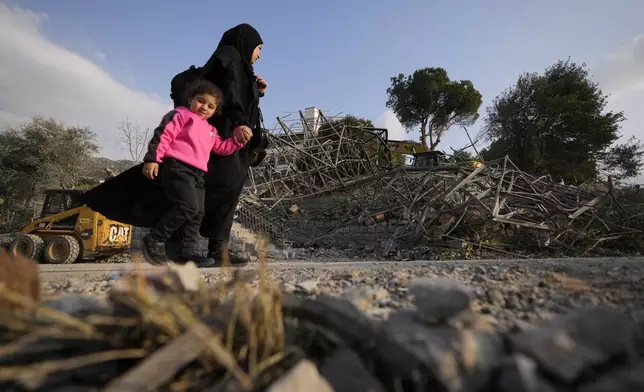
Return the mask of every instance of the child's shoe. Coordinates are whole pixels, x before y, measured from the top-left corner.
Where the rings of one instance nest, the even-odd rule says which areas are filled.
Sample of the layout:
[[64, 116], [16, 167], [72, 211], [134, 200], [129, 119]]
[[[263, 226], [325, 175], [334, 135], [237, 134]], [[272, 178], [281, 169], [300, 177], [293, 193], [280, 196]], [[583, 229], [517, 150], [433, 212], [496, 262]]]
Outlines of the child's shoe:
[[168, 263], [169, 261], [166, 255], [165, 242], [157, 240], [149, 235], [145, 235], [142, 240], [143, 244], [143, 250], [144, 256], [147, 262], [151, 264], [159, 265]]

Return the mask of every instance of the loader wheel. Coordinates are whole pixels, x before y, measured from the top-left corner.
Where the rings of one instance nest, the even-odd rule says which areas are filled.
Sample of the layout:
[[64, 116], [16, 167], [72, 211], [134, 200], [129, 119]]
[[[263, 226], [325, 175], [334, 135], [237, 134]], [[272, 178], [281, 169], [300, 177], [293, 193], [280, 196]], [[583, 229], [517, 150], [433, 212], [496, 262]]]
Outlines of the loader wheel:
[[38, 261], [42, 257], [44, 246], [44, 240], [37, 235], [31, 234], [23, 234], [14, 239], [9, 246], [9, 253], [15, 256], [21, 255], [27, 258]]
[[44, 253], [46, 263], [59, 264], [70, 264], [75, 262], [80, 255], [80, 244], [74, 237], [66, 235], [61, 235], [54, 238], [47, 243]]

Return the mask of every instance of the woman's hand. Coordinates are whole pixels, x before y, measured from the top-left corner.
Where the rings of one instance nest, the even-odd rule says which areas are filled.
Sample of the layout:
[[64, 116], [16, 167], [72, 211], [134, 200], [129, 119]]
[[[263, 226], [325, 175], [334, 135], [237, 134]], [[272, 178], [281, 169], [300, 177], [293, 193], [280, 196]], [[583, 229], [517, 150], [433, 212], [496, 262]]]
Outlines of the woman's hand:
[[151, 180], [152, 180], [159, 175], [158, 174], [159, 164], [154, 162], [148, 162], [143, 165], [142, 171], [145, 177]]
[[245, 144], [252, 138], [252, 132], [250, 128], [242, 125], [243, 126], [236, 127], [233, 131], [233, 136], [238, 143]]
[[257, 75], [256, 74], [257, 81], [259, 85], [259, 92], [263, 94], [264, 94], [267, 88], [267, 83], [261, 76]]

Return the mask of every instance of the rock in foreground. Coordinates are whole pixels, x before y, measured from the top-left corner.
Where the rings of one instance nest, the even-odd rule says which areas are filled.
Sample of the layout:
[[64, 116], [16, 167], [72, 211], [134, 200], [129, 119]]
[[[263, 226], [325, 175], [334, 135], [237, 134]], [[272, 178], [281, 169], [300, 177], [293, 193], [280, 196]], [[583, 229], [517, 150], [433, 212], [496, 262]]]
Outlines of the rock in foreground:
[[11, 293], [4, 285], [0, 285], [3, 307], [0, 319], [0, 390], [5, 391], [262, 391], [426, 391], [467, 392], [486, 391], [517, 392], [574, 391], [587, 392], [644, 390], [644, 333], [642, 320], [607, 307], [585, 308], [558, 318], [548, 325], [516, 334], [499, 333], [480, 315], [472, 310], [468, 286], [438, 279], [411, 282], [416, 309], [397, 310], [380, 322], [368, 317], [348, 299], [321, 295], [314, 299], [281, 294], [274, 283], [262, 278], [258, 289], [253, 289], [248, 283], [256, 273], [236, 271], [232, 280], [207, 286], [194, 266], [179, 267], [171, 267], [153, 275], [125, 275], [114, 283], [107, 299], [72, 295], [37, 303], [37, 299]]

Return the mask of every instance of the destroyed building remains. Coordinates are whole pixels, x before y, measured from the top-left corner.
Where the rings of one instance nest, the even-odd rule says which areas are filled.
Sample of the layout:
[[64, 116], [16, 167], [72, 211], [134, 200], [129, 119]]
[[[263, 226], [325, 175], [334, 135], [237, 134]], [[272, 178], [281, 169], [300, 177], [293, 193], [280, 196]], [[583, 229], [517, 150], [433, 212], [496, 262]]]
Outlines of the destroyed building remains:
[[265, 161], [259, 166], [252, 168], [238, 208], [238, 221], [253, 230], [266, 233], [275, 245], [358, 247], [377, 247], [386, 254], [420, 244], [456, 247], [471, 246], [487, 247], [510, 254], [517, 249], [532, 248], [588, 251], [599, 244], [642, 236], [641, 205], [624, 198], [618, 200], [612, 182], [605, 185], [577, 186], [557, 183], [548, 176], [536, 177], [521, 171], [507, 157], [492, 161], [456, 162], [447, 158], [443, 163], [431, 162], [414, 165], [396, 164], [386, 129], [363, 126], [339, 117], [328, 118], [319, 109], [310, 109], [278, 118], [278, 126], [270, 134], [271, 146]]

